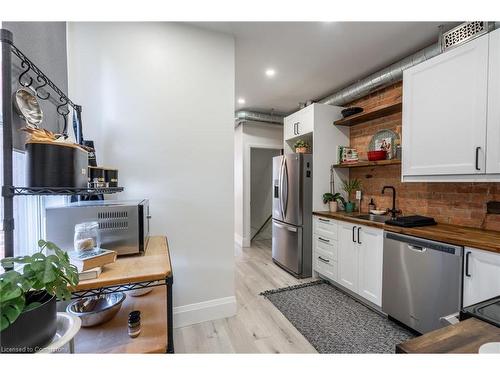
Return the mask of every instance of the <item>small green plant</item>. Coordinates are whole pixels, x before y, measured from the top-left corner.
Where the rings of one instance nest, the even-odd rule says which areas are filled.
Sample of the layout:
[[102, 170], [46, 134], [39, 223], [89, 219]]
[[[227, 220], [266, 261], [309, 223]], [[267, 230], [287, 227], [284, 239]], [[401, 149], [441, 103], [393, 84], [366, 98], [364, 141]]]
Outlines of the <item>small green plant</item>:
[[323, 203], [326, 204], [332, 201], [340, 202], [345, 205], [345, 201], [341, 194], [339, 193], [331, 194], [333, 193], [326, 193], [324, 194], [323, 195]]
[[358, 190], [360, 190], [361, 186], [361, 181], [358, 179], [355, 179], [351, 180], [342, 180], [342, 188], [347, 194], [347, 198], [350, 203], [350, 198], [352, 193]]
[[[30, 310], [39, 306], [40, 302], [34, 302], [27, 304], [26, 294], [29, 292], [44, 291], [51, 295], [56, 296], [60, 299], [67, 300], [71, 298], [70, 286], [75, 286], [79, 283], [78, 269], [70, 263], [68, 254], [51, 242], [40, 240], [38, 243], [39, 251], [30, 256], [9, 257], [1, 260], [1, 267], [9, 270], [0, 275], [0, 332], [12, 325], [22, 312]], [[24, 265], [21, 273], [13, 269], [16, 264]], [[48, 255], [43, 254], [46, 249], [54, 252], [54, 254]]]
[[308, 148], [310, 147], [309, 143], [301, 139], [298, 139], [294, 144], [294, 148]]

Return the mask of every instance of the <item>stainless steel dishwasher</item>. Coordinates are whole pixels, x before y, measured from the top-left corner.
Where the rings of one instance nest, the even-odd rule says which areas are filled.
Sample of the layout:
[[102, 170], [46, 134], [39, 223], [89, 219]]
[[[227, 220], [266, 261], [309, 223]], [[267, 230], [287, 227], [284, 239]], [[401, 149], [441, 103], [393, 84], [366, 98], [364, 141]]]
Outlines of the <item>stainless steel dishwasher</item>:
[[425, 333], [445, 326], [442, 318], [461, 310], [463, 247], [451, 245], [415, 237], [388, 232], [384, 232], [383, 275], [382, 310], [391, 317], [421, 333]]

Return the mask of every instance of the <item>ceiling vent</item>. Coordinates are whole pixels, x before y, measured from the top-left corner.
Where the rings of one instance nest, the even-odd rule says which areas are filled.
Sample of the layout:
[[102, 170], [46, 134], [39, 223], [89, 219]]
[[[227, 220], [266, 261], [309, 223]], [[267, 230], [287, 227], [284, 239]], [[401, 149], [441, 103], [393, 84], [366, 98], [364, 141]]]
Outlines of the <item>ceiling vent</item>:
[[469, 41], [475, 38], [488, 32], [490, 22], [480, 21], [475, 21], [471, 22], [466, 22], [454, 28], [443, 34], [442, 39], [442, 50], [444, 51]]

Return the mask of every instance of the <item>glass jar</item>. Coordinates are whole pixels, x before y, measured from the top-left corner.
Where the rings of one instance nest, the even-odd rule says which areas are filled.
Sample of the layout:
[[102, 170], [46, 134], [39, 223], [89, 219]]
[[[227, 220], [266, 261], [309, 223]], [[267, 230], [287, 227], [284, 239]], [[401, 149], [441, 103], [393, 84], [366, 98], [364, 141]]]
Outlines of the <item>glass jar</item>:
[[91, 222], [86, 222], [75, 225], [74, 242], [74, 247], [75, 251], [80, 252], [91, 251], [100, 248], [101, 244], [101, 240], [100, 235], [99, 226], [98, 222], [95, 221]]

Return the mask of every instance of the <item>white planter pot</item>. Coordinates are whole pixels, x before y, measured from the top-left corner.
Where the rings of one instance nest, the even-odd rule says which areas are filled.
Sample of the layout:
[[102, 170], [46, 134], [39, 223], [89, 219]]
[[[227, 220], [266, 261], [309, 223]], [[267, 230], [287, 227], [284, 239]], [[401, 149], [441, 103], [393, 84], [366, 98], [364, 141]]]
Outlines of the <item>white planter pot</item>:
[[329, 208], [330, 212], [337, 212], [338, 210], [338, 202], [334, 201], [330, 201], [329, 204]]

